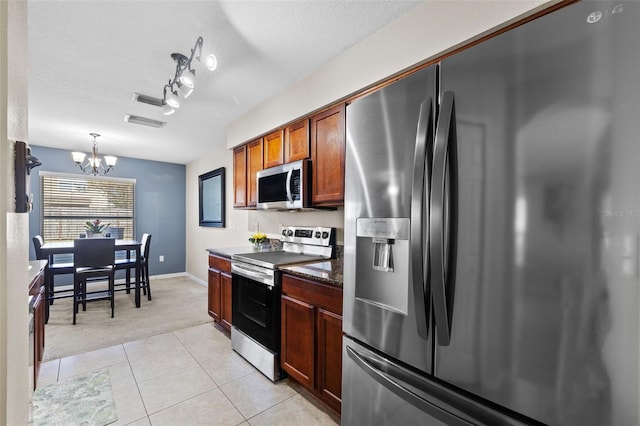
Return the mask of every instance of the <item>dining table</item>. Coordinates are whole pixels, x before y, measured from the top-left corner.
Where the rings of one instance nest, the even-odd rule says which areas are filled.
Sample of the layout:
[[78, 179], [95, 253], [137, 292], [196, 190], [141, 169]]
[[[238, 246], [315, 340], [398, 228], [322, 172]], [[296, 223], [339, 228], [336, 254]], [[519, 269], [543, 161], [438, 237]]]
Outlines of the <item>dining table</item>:
[[[140, 292], [141, 270], [140, 257], [141, 259], [141, 242], [136, 240], [126, 239], [116, 239], [115, 244], [115, 252], [126, 252], [126, 259], [131, 260], [133, 255], [135, 255], [135, 286], [134, 295], [136, 308], [140, 308]], [[60, 241], [45, 242], [41, 247], [42, 254], [47, 256], [50, 265], [54, 263], [54, 255], [69, 254], [74, 254], [74, 240]], [[129, 282], [126, 287], [129, 288]]]

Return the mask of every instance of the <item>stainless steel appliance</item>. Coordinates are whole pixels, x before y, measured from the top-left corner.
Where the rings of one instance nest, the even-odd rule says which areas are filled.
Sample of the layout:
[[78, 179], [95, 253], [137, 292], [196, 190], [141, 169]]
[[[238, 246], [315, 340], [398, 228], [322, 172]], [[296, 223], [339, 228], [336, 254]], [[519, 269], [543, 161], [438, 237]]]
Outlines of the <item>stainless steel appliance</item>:
[[478, 424], [639, 425], [639, 350], [640, 140], [640, 2], [581, 2], [568, 5], [456, 54], [348, 105], [345, 210], [344, 331], [342, 424]]
[[309, 160], [301, 160], [262, 170], [257, 172], [257, 209], [272, 209], [281, 210], [300, 209], [309, 207], [310, 203], [310, 171]]
[[232, 255], [232, 328], [231, 332], [232, 348], [246, 359], [273, 382], [282, 378], [284, 373], [280, 368], [279, 359], [281, 326], [280, 317], [281, 277], [280, 267], [287, 265], [331, 258], [335, 255], [335, 228], [315, 227], [283, 226], [281, 230], [281, 240], [284, 248], [279, 251], [266, 251]]

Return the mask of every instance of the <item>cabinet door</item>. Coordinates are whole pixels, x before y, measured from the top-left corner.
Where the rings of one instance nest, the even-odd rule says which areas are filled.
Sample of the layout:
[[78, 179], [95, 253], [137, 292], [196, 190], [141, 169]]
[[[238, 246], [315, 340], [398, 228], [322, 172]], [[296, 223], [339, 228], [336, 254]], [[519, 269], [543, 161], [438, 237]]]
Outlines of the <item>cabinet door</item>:
[[45, 290], [43, 286], [34, 304], [34, 333], [33, 337], [34, 341], [34, 358], [32, 361], [34, 364], [34, 390], [37, 385], [37, 381], [40, 365], [43, 358], [45, 342]]
[[221, 324], [225, 328], [230, 331], [232, 323], [232, 277], [229, 273], [221, 272], [220, 277], [221, 310]]
[[296, 380], [312, 390], [315, 383], [315, 350], [314, 346], [315, 326], [315, 307], [309, 304], [283, 295], [281, 310], [281, 356], [282, 368]]
[[247, 207], [255, 207], [257, 204], [257, 182], [256, 173], [263, 169], [263, 140], [261, 138], [246, 145], [247, 149]]
[[285, 137], [284, 162], [287, 163], [308, 158], [310, 157], [309, 136], [309, 122], [308, 118], [287, 127]]
[[311, 117], [311, 148], [312, 170], [312, 205], [342, 205], [344, 201], [344, 166], [345, 144], [345, 105], [343, 104]]
[[214, 269], [209, 268], [208, 273], [208, 313], [214, 320], [219, 322], [221, 320], [220, 315], [221, 309], [220, 286], [220, 272]]
[[341, 406], [342, 365], [342, 317], [334, 313], [322, 309], [318, 309], [317, 334], [318, 362], [317, 385], [317, 389], [322, 399], [337, 411], [340, 412]]
[[283, 146], [283, 139], [284, 130], [279, 130], [264, 137], [264, 168], [272, 167], [283, 164], [284, 155]]
[[246, 207], [247, 203], [246, 192], [247, 187], [246, 146], [236, 147], [233, 152], [233, 175], [234, 197], [233, 207]]

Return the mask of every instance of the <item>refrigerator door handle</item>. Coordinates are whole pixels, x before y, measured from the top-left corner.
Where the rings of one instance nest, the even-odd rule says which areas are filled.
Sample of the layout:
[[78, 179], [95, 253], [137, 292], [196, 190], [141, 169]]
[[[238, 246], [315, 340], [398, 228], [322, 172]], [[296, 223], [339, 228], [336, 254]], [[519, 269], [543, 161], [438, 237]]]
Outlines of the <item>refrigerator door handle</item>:
[[415, 313], [418, 333], [422, 338], [427, 339], [428, 333], [429, 303], [428, 299], [429, 291], [427, 270], [428, 266], [428, 250], [426, 250], [426, 235], [424, 231], [428, 218], [429, 213], [426, 198], [429, 191], [430, 159], [430, 149], [432, 145], [433, 125], [433, 98], [428, 98], [421, 103], [417, 127], [412, 185], [411, 218], [410, 233], [412, 276], [412, 284], [415, 306]]
[[433, 160], [433, 169], [431, 185], [429, 240], [431, 261], [431, 287], [433, 298], [433, 304], [438, 344], [445, 347], [450, 344], [455, 276], [456, 234], [457, 212], [457, 166], [455, 116], [455, 105], [453, 92], [448, 91], [443, 94], [441, 108], [436, 129]]
[[432, 416], [437, 418], [449, 425], [470, 426], [474, 424], [449, 412], [435, 404], [421, 397], [411, 390], [403, 386], [399, 381], [403, 381], [402, 377], [408, 374], [393, 365], [381, 359], [377, 360], [358, 352], [347, 345], [346, 348], [346, 353], [356, 364], [360, 368], [380, 384], [399, 397]]

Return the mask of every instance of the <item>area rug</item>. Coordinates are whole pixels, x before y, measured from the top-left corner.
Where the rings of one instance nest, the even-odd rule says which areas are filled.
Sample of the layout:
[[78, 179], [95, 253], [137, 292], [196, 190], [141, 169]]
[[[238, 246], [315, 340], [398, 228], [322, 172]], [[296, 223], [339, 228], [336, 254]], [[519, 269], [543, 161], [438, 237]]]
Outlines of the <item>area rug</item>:
[[112, 394], [109, 374], [107, 370], [98, 370], [70, 378], [38, 388], [33, 394], [33, 426], [61, 426], [66, 425], [103, 426], [115, 422], [117, 418], [115, 405]]
[[50, 308], [50, 315], [48, 323], [45, 327], [45, 344], [44, 361], [51, 360], [128, 342], [213, 321], [207, 310], [207, 288], [187, 277], [181, 277], [157, 279], [151, 276], [152, 301], [147, 300], [147, 296], [141, 295], [141, 308], [135, 308], [133, 291], [129, 294], [123, 291], [116, 292], [114, 318], [110, 317], [109, 301], [99, 301], [88, 303], [86, 310], [78, 312], [76, 325], [72, 325], [72, 298], [58, 299]]

